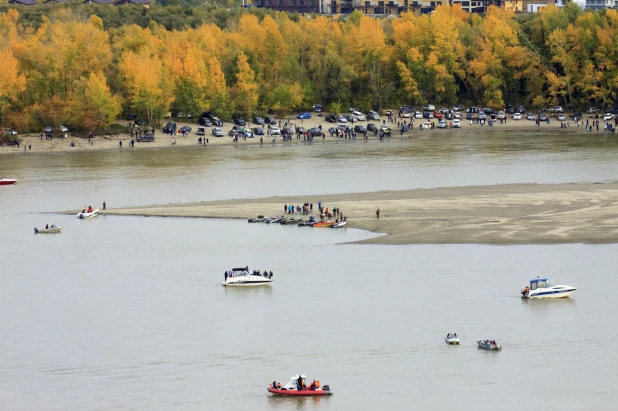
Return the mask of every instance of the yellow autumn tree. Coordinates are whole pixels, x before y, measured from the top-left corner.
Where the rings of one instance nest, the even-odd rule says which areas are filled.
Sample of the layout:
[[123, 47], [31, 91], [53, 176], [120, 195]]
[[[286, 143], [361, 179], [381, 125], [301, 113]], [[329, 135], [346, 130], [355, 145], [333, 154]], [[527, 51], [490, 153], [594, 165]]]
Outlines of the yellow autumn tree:
[[241, 114], [247, 116], [251, 116], [254, 112], [257, 106], [259, 96], [258, 91], [258, 86], [255, 80], [255, 75], [254, 71], [249, 64], [247, 56], [243, 52], [239, 52], [237, 59], [237, 69], [235, 86], [233, 90], [236, 104], [236, 110]]
[[18, 62], [13, 55], [12, 51], [6, 49], [0, 51], [0, 126], [2, 125], [2, 121], [7, 110], [17, 97], [19, 93], [25, 89], [26, 85], [26, 79], [23, 75], [19, 73]]

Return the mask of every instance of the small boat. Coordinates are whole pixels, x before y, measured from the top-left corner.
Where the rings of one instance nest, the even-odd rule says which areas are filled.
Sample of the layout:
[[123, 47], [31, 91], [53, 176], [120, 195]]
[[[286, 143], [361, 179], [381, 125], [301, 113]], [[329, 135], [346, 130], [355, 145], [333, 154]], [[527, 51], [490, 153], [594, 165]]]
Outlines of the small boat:
[[313, 227], [330, 227], [336, 223], [332, 221], [320, 221], [322, 222], [317, 222], [313, 224]]
[[341, 221], [332, 225], [331, 228], [339, 228], [343, 227], [347, 225], [347, 221], [345, 220], [343, 221]]
[[314, 216], [310, 216], [308, 221], [301, 220], [298, 222], [298, 226], [314, 226], [312, 225], [316, 222]]
[[459, 345], [460, 341], [458, 336], [455, 334], [448, 334], [446, 338], [445, 336], [445, 341], [447, 344], [454, 345]]
[[11, 185], [16, 183], [17, 181], [16, 179], [12, 179], [8, 178], [0, 177], [0, 185]]
[[62, 227], [57, 227], [53, 225], [51, 227], [42, 229], [39, 229], [35, 227], [34, 230], [35, 234], [56, 233], [60, 233], [62, 229]]
[[284, 219], [280, 221], [280, 224], [283, 225], [297, 225], [300, 220], [301, 219], [295, 218], [290, 218], [288, 219]]
[[[283, 386], [280, 383], [274, 382], [269, 386], [267, 387], [267, 391], [275, 395], [286, 396], [294, 396], [298, 397], [311, 396], [328, 396], [333, 394], [328, 385], [321, 386], [319, 382], [314, 380], [314, 383], [307, 386], [306, 381], [306, 375], [297, 375], [292, 377], [288, 383]], [[302, 388], [304, 385], [305, 389]]]
[[249, 223], [264, 222], [265, 218], [264, 216], [258, 216], [255, 218], [249, 218], [248, 221]]
[[95, 217], [99, 214], [99, 209], [90, 207], [88, 208], [84, 208], [81, 212], [76, 215], [80, 219], [87, 219]]
[[250, 286], [267, 285], [272, 282], [272, 276], [265, 272], [261, 274], [258, 270], [249, 271], [248, 267], [243, 268], [234, 268], [229, 272], [226, 271], [225, 276], [224, 286]]
[[522, 298], [562, 298], [569, 297], [577, 289], [573, 287], [565, 285], [554, 285], [549, 282], [547, 278], [538, 278], [530, 280], [530, 286], [521, 291]]
[[263, 222], [268, 224], [273, 223], [279, 223], [284, 219], [283, 215], [282, 217], [273, 217], [265, 218]]
[[477, 340], [478, 348], [486, 350], [492, 350], [499, 351], [503, 348], [494, 341], [496, 340], [482, 340], [484, 341], [479, 340], [478, 342]]

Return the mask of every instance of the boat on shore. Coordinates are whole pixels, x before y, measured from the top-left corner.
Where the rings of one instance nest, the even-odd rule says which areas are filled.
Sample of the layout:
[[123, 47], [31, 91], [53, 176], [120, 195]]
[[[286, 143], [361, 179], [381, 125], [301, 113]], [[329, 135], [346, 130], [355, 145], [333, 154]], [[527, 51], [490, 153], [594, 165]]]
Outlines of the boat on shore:
[[87, 219], [95, 217], [99, 214], [99, 209], [88, 206], [90, 207], [84, 209], [76, 215], [80, 219]]
[[300, 221], [300, 219], [298, 218], [287, 218], [289, 219], [284, 219], [279, 222], [282, 225], [297, 225]]
[[16, 179], [12, 179], [8, 178], [0, 177], [0, 185], [11, 185], [16, 183], [17, 181]]
[[530, 280], [530, 285], [521, 291], [522, 298], [541, 298], [545, 299], [554, 298], [562, 298], [569, 297], [577, 289], [567, 285], [552, 285], [547, 278], [538, 278]]
[[57, 227], [53, 225], [51, 227], [47, 228], [39, 229], [35, 227], [34, 229], [34, 233], [37, 234], [57, 233], [60, 233], [62, 229], [62, 227]]
[[331, 228], [339, 228], [343, 227], [347, 225], [347, 220], [345, 220], [336, 223], [331, 226]]
[[265, 217], [260, 215], [254, 218], [249, 218], [248, 221], [249, 223], [264, 222], [265, 218]]
[[330, 227], [336, 223], [332, 221], [321, 221], [313, 224], [313, 227]]
[[477, 340], [478, 348], [481, 349], [493, 351], [498, 351], [502, 350], [502, 347], [495, 342], [495, 340], [479, 340], [478, 342]]
[[455, 334], [448, 334], [446, 338], [445, 336], [445, 342], [450, 345], [459, 345], [460, 341], [458, 336]]
[[267, 391], [275, 395], [284, 396], [302, 397], [311, 396], [328, 396], [333, 394], [328, 385], [321, 386], [319, 381], [314, 380], [314, 382], [307, 386], [306, 381], [306, 375], [298, 375], [292, 377], [288, 383], [283, 386], [275, 381], [271, 385], [267, 387]]
[[244, 268], [234, 268], [230, 271], [225, 271], [225, 281], [223, 282], [223, 286], [252, 286], [267, 285], [272, 282], [272, 270], [270, 273], [266, 272], [262, 273], [258, 270], [254, 270], [250, 272], [248, 266]]

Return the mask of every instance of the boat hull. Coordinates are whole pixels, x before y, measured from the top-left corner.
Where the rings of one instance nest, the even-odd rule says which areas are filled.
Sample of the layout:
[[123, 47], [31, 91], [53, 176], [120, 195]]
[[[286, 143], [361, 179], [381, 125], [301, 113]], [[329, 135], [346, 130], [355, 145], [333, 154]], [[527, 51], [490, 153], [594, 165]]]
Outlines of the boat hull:
[[85, 212], [81, 212], [77, 214], [77, 217], [80, 219], [87, 219], [95, 217], [99, 214], [99, 209], [95, 209], [95, 210], [89, 213]]
[[546, 299], [565, 298], [570, 296], [577, 289], [573, 289], [575, 288], [567, 290], [551, 290], [543, 291], [526, 296], [523, 296], [523, 298], [536, 299]]
[[267, 387], [267, 391], [275, 395], [284, 396], [298, 397], [315, 396], [329, 396], [334, 393], [330, 391], [325, 391], [321, 389], [315, 390], [303, 390], [305, 391], [289, 390], [275, 389], [271, 387]]
[[261, 276], [254, 275], [250, 275], [250, 276], [230, 277], [224, 282], [222, 284], [223, 286], [244, 287], [258, 286], [269, 285], [272, 281], [272, 279]]
[[496, 345], [489, 344], [485, 344], [485, 343], [481, 341], [477, 341], [478, 347], [480, 349], [486, 350], [489, 351], [501, 351], [502, 347], [500, 345], [494, 344]]
[[330, 227], [335, 224], [335, 222], [331, 222], [329, 221], [327, 222], [318, 222], [313, 224], [313, 227], [319, 227], [317, 228], [324, 227]]
[[37, 234], [47, 234], [60, 233], [62, 229], [62, 227], [54, 227], [56, 228], [44, 229], [39, 229], [35, 228], [34, 230], [36, 235]]
[[0, 185], [11, 185], [16, 183], [18, 181], [14, 179], [0, 179]]
[[459, 338], [451, 338], [445, 337], [445, 342], [450, 345], [459, 345]]

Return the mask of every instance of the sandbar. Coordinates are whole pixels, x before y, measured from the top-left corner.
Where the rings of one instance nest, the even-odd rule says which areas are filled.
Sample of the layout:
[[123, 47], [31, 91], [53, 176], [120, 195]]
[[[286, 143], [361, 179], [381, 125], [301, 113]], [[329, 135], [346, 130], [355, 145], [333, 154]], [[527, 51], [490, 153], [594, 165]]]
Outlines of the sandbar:
[[[320, 200], [328, 208], [339, 207], [348, 220], [348, 227], [363, 229], [384, 235], [364, 240], [359, 243], [400, 245], [398, 244], [553, 244], [576, 243], [606, 244], [618, 242], [618, 182], [603, 183], [565, 184], [521, 184], [441, 188], [398, 191], [260, 198], [149, 206], [106, 210], [104, 214], [176, 217], [226, 218], [244, 219], [258, 215], [273, 216], [283, 215], [284, 204], [301, 204], [309, 202], [314, 204], [313, 216], [317, 214], [317, 205]], [[299, 230], [316, 229], [299, 226]], [[379, 207], [380, 219], [375, 217]]]

